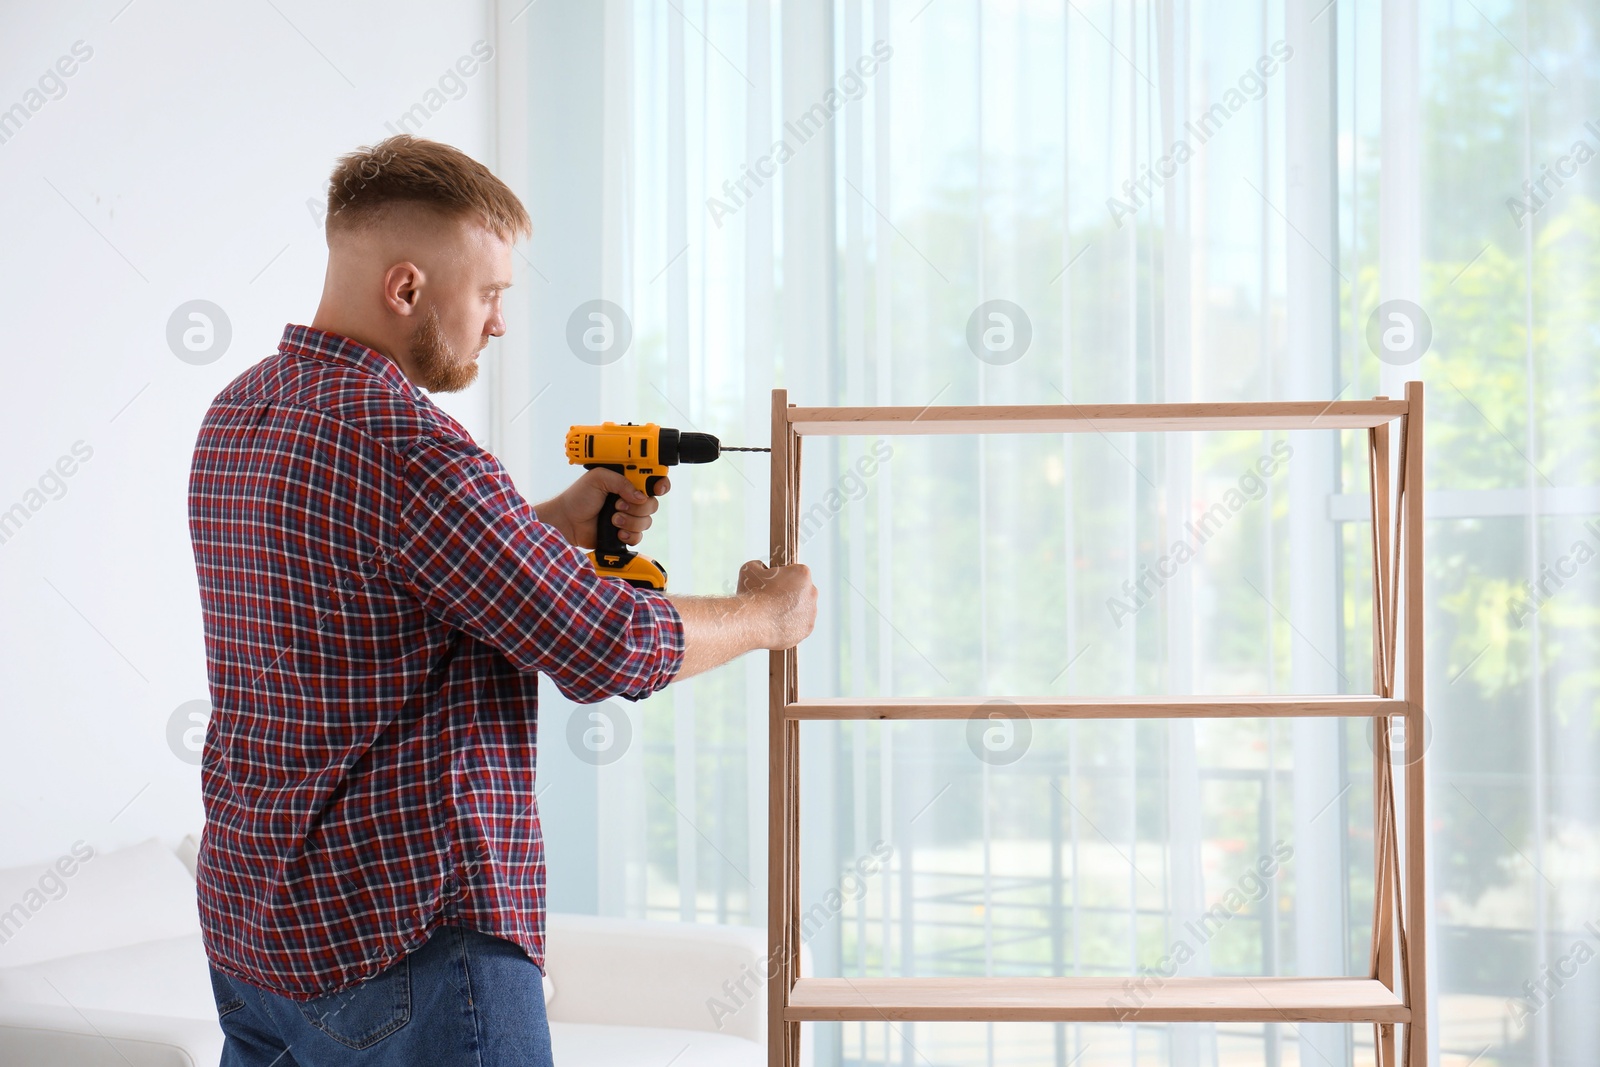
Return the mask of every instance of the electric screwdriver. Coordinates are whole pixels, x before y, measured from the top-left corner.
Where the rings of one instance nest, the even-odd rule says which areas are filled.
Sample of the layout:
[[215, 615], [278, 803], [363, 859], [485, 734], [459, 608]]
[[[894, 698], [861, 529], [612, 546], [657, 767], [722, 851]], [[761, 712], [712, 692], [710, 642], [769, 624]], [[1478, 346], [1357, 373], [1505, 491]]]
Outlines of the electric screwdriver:
[[[622, 473], [632, 485], [651, 496], [658, 482], [667, 475], [666, 468], [682, 463], [709, 463], [726, 451], [767, 452], [769, 448], [722, 446], [715, 435], [647, 424], [605, 422], [599, 425], [571, 426], [565, 442], [569, 464], [581, 464], [587, 469], [602, 467]], [[637, 587], [663, 590], [666, 586], [666, 570], [660, 563], [625, 547], [613, 520], [619, 495], [609, 493], [597, 517], [596, 548], [589, 554], [595, 570], [603, 576], [619, 578]]]

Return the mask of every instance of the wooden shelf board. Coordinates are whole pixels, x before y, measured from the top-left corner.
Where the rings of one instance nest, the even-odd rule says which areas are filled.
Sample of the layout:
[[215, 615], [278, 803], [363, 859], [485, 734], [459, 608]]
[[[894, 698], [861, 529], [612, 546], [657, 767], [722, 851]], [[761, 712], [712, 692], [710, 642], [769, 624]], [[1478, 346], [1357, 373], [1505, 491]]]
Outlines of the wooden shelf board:
[[787, 416], [791, 428], [799, 435], [891, 435], [1118, 432], [1322, 429], [1364, 429], [1382, 425], [1407, 413], [1408, 406], [1405, 400], [1351, 400], [1137, 404], [982, 405], [926, 407], [788, 407]]
[[993, 977], [989, 978], [798, 978], [789, 996], [783, 1018], [792, 1021], [1044, 1021], [1161, 1023], [1182, 1022], [1410, 1022], [1411, 1009], [1377, 979], [1288, 977], [1152, 978]]
[[1365, 717], [1406, 714], [1407, 701], [1368, 695], [1148, 696], [1140, 697], [1101, 696], [981, 698], [865, 697], [807, 698], [784, 706], [785, 717], [798, 720], [877, 719], [964, 719], [980, 715], [1005, 717], [1127, 719], [1152, 718], [1241, 718], [1330, 716]]

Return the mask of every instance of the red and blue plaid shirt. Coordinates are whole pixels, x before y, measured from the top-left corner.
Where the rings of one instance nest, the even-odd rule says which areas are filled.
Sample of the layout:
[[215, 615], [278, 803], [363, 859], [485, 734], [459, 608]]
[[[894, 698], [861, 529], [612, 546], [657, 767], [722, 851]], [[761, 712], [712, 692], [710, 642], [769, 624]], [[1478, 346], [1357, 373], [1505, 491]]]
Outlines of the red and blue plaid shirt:
[[372, 976], [423, 942], [447, 920], [515, 942], [543, 967], [545, 865], [535, 791], [538, 675], [578, 702], [644, 697], [673, 679], [683, 655], [682, 619], [665, 596], [596, 575], [583, 552], [537, 518], [499, 463], [380, 353], [345, 337], [290, 324], [275, 355], [247, 370], [216, 397], [199, 431], [189, 485], [189, 521], [203, 611], [212, 710], [201, 764], [206, 823], [198, 859], [199, 906], [207, 955], [217, 969], [293, 999], [310, 999]]

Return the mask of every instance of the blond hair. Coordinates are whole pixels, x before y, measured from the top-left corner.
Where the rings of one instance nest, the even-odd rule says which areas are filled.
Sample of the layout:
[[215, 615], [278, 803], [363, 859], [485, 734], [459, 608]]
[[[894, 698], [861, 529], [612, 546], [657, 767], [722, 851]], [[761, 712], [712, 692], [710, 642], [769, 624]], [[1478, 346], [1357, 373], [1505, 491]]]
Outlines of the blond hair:
[[330, 241], [335, 234], [365, 229], [384, 219], [390, 205], [405, 203], [424, 205], [452, 218], [476, 218], [504, 241], [531, 235], [532, 223], [517, 195], [482, 164], [452, 146], [406, 134], [400, 134], [340, 157], [330, 177], [325, 231]]

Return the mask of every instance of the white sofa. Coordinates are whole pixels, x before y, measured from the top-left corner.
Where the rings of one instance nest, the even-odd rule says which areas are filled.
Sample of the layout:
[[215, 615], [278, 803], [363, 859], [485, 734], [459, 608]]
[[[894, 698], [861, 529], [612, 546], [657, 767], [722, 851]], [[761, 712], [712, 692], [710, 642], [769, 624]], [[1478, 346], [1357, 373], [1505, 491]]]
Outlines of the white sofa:
[[[192, 837], [175, 854], [156, 839], [81, 861], [0, 870], [0, 910], [0, 942], [0, 1067], [207, 1067], [218, 1063], [222, 1045], [195, 908]], [[728, 1002], [723, 983], [761, 970], [765, 953], [764, 932], [754, 928], [651, 922], [556, 914], [547, 923], [547, 993], [555, 1062], [561, 1067], [754, 1067], [766, 1063], [764, 994], [717, 1022], [706, 1004], [713, 996]]]

